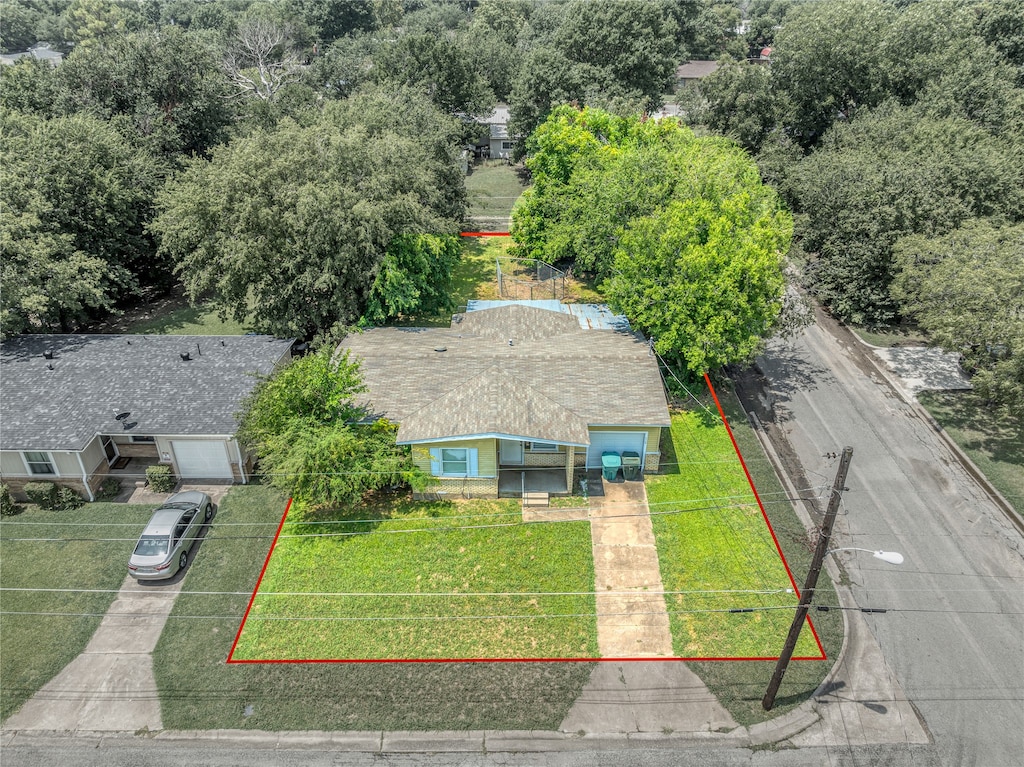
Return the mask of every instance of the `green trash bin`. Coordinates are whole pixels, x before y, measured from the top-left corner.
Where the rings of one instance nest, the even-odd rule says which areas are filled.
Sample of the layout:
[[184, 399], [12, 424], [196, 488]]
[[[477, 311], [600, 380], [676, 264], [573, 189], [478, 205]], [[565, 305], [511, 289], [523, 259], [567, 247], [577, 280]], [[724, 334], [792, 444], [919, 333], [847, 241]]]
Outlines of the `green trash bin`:
[[639, 453], [632, 451], [624, 451], [621, 455], [621, 461], [624, 480], [636, 481], [641, 479], [641, 459]]
[[602, 467], [603, 479], [607, 481], [614, 481], [617, 477], [621, 463], [621, 459], [618, 453], [614, 452], [602, 452]]

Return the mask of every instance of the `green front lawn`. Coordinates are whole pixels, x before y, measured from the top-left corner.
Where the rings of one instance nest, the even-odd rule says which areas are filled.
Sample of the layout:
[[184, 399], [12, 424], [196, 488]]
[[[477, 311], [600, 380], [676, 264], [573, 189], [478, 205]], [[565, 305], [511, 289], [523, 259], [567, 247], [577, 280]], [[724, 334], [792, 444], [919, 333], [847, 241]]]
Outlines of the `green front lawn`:
[[[127, 562], [136, 541], [156, 506], [97, 503], [71, 511], [45, 511], [29, 505], [20, 515], [0, 519], [0, 556], [3, 588], [0, 609], [0, 720], [5, 720], [84, 649], [127, 574]], [[69, 589], [65, 591], [17, 591], [21, 589]]]
[[[778, 656], [790, 624], [797, 596], [726, 431], [717, 413], [695, 408], [672, 413], [671, 445], [664, 444], [665, 474], [648, 479], [648, 492], [664, 587], [669, 592], [684, 592], [667, 596], [675, 655], [688, 658], [770, 658]], [[803, 633], [794, 656], [817, 658], [821, 655], [810, 631]]]
[[397, 499], [332, 514], [307, 515], [294, 506], [277, 544], [232, 660], [369, 659], [589, 658], [598, 656], [590, 532], [588, 522], [525, 523], [517, 501], [417, 502]]
[[[233, 488], [220, 506], [212, 528], [186, 577], [184, 594], [180, 595], [155, 652], [154, 665], [161, 698], [163, 723], [167, 728], [236, 728], [269, 730], [490, 729], [556, 729], [589, 678], [593, 663], [359, 663], [225, 664], [285, 505], [285, 498], [269, 488], [254, 485]], [[325, 575], [329, 561], [319, 561], [308, 575], [316, 590], [329, 591], [320, 581]], [[219, 595], [192, 593], [205, 591], [230, 592]], [[404, 537], [400, 534], [386, 536], [389, 541]]]
[[[840, 610], [825, 612], [812, 611], [812, 621], [828, 657], [824, 660], [803, 660], [790, 663], [772, 712], [764, 712], [760, 703], [776, 664], [772, 661], [703, 661], [688, 663], [740, 724], [749, 725], [781, 715], [807, 700], [829, 672], [841, 648], [843, 637], [843, 618]], [[681, 461], [679, 474], [666, 474], [665, 483], [687, 483], [705, 488], [702, 497], [729, 495], [728, 486], [737, 487], [737, 498], [722, 502], [701, 504], [708, 506], [741, 504], [749, 498], [749, 488], [737, 478], [742, 471], [730, 446], [726, 451], [723, 439], [728, 440], [712, 399], [698, 390], [704, 405], [712, 411], [685, 411], [683, 419], [674, 419], [673, 440], [662, 439], [663, 459], [671, 464]], [[740, 450], [795, 579], [801, 587], [809, 567], [813, 549], [808, 533], [793, 509], [793, 503], [779, 481], [737, 399], [723, 384], [717, 392]], [[717, 518], [749, 521], [753, 514], [744, 507], [694, 513], [716, 520], [709, 530], [720, 529]], [[823, 572], [817, 586], [815, 605], [838, 605], [838, 599], [827, 573]], [[784, 609], [786, 627], [777, 636], [777, 644], [766, 649], [773, 659], [781, 650], [793, 613]], [[740, 613], [724, 619], [724, 625], [744, 631], [741, 621], [750, 621], [756, 613]], [[695, 451], [701, 457], [696, 445], [701, 444], [707, 459], [717, 454], [724, 463], [694, 463], [689, 456]], [[752, 539], [771, 564], [769, 542], [754, 527]], [[805, 625], [798, 654], [808, 651], [810, 631]], [[735, 583], [766, 581], [761, 576], [740, 576]], [[735, 532], [726, 525], [726, 537], [750, 527], [734, 522]], [[778, 565], [772, 565], [772, 588], [779, 579]], [[742, 561], [728, 564], [732, 572], [743, 571]], [[705, 480], [685, 479], [686, 474], [704, 474]], [[710, 562], [712, 569], [719, 567], [719, 552]], [[816, 644], [809, 655], [817, 655]], [[788, 604], [796, 605], [794, 596]]]
[[977, 395], [970, 392], [924, 392], [918, 395], [918, 400], [1018, 512], [1024, 516], [1024, 423], [1005, 414], [999, 415]]

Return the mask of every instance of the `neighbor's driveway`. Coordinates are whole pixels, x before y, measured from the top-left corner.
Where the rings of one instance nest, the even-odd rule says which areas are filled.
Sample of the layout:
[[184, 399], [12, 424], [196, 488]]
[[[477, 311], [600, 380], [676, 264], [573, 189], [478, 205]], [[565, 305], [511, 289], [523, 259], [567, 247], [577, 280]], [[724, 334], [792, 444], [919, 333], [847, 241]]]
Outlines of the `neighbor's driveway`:
[[[116, 597], [84, 651], [22, 706], [20, 710], [5, 721], [3, 730], [90, 731], [133, 731], [162, 729], [159, 696], [153, 670], [152, 655], [187, 573], [188, 567], [166, 582], [139, 583], [127, 574]], [[201, 490], [218, 504], [231, 487], [224, 485], [184, 485], [179, 490]], [[149, 502], [160, 503], [171, 494], [151, 494]], [[203, 544], [201, 539], [189, 554], [189, 566]], [[203, 528], [203, 538], [208, 530], [208, 526]]]

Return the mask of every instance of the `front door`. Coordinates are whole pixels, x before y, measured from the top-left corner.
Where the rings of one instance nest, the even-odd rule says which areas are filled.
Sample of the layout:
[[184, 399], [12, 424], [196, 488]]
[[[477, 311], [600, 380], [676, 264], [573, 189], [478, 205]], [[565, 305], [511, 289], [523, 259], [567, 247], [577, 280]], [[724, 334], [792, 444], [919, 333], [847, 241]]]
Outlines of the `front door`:
[[103, 449], [109, 466], [111, 465], [116, 461], [119, 456], [119, 453], [116, 445], [110, 436], [103, 436], [101, 439]]
[[522, 465], [524, 461], [524, 445], [522, 441], [501, 439], [500, 442], [500, 465]]

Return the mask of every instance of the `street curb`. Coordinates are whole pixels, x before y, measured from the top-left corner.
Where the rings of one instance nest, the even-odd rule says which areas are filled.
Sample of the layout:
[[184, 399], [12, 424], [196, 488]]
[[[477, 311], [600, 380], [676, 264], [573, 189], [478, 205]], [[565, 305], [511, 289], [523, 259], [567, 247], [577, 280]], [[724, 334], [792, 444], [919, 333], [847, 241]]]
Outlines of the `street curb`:
[[886, 347], [878, 347], [866, 342], [854, 331], [844, 324], [837, 323], [837, 327], [841, 328], [861, 346], [872, 353], [870, 357], [872, 365], [893, 389], [904, 403], [936, 433], [965, 470], [1018, 531], [1024, 536], [1024, 519], [1001, 493], [991, 483], [987, 477], [935, 419], [928, 410], [903, 388], [902, 383], [892, 374], [874, 351]]

